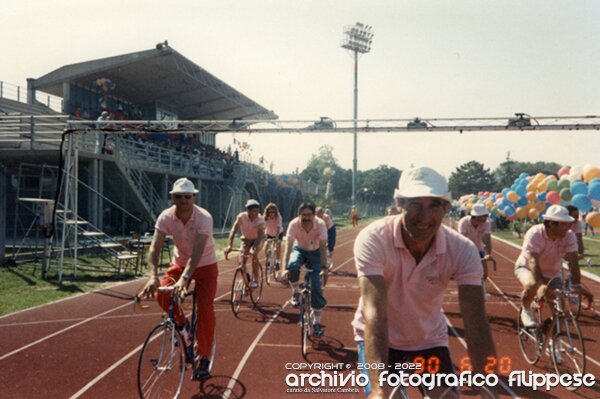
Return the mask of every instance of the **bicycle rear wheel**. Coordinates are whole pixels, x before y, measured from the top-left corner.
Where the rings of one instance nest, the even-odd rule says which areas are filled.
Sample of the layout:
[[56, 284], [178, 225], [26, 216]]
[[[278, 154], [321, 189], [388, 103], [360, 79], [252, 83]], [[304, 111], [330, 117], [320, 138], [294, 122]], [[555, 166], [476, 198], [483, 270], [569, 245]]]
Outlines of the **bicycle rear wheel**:
[[[573, 315], [567, 315], [559, 318], [557, 323], [559, 327], [554, 331], [551, 348], [552, 348], [552, 358], [555, 370], [557, 374], [585, 374], [586, 360], [584, 342], [583, 337], [577, 322]], [[577, 386], [565, 387], [573, 391], [577, 390]]]
[[308, 293], [303, 293], [301, 297], [300, 309], [301, 325], [301, 340], [302, 354], [304, 358], [308, 361], [307, 356], [308, 351], [311, 344], [310, 340], [311, 332], [311, 314], [310, 299]]
[[160, 398], [176, 398], [180, 394], [183, 384], [186, 364], [185, 359], [185, 344], [179, 332], [173, 329], [170, 323], [164, 322], [153, 329], [144, 342], [138, 363], [137, 377], [138, 391], [141, 399]]
[[245, 279], [244, 274], [241, 268], [239, 268], [235, 271], [232, 284], [231, 293], [231, 307], [233, 312], [237, 317], [240, 307], [242, 300], [245, 293]]
[[521, 319], [521, 314], [525, 309], [521, 306], [519, 313], [517, 326], [518, 330], [518, 337], [520, 348], [525, 359], [530, 364], [536, 364], [541, 357], [544, 339], [542, 331], [542, 326], [541, 313], [540, 309], [536, 309], [536, 317], [537, 327], [531, 327], [527, 328], [523, 326]]
[[259, 275], [255, 276], [258, 287], [250, 290], [250, 298], [254, 306], [256, 306], [259, 302], [262, 294], [263, 284], [263, 272], [262, 267], [260, 264], [257, 270], [258, 274]]

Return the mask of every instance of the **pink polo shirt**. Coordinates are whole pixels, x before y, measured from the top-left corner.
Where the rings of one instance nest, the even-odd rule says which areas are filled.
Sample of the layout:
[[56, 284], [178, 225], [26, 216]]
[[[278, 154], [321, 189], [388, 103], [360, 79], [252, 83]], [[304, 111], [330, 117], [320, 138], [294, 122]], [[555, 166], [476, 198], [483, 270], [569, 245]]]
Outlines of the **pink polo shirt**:
[[564, 237], [556, 240], [552, 240], [548, 237], [545, 226], [541, 223], [530, 228], [525, 234], [521, 252], [516, 262], [515, 267], [529, 267], [526, 254], [535, 253], [539, 254], [539, 259], [540, 269], [543, 277], [551, 279], [557, 277], [561, 277], [562, 258], [566, 254], [572, 252], [577, 252], [578, 248], [577, 240], [575, 235], [572, 231], [568, 231]]
[[265, 230], [266, 234], [272, 237], [277, 237], [282, 230], [283, 232], [282, 218], [281, 216], [278, 212], [275, 218], [272, 217], [268, 219], [265, 219]]
[[323, 213], [323, 217], [321, 219], [325, 222], [327, 230], [329, 230], [334, 224], [330, 217], [327, 214]]
[[[455, 279], [458, 285], [481, 285], [483, 271], [479, 255], [470, 241], [448, 227], [441, 225], [432, 245], [418, 265], [403, 242], [401, 231], [401, 214], [387, 217], [371, 224], [358, 235], [354, 247], [355, 262], [358, 276], [378, 275], [384, 277], [387, 297], [388, 334], [390, 347], [400, 350], [420, 350], [438, 346], [448, 346], [447, 326], [441, 310], [446, 288], [451, 278]], [[354, 328], [356, 340], [364, 340], [364, 306], [361, 298], [352, 324]]]
[[258, 230], [260, 226], [264, 226], [265, 222], [263, 216], [259, 214], [255, 220], [253, 221], [250, 220], [247, 212], [241, 212], [237, 217], [237, 222], [238, 220], [242, 236], [247, 239], [254, 239], [258, 238]]
[[196, 267], [201, 267], [213, 264], [217, 262], [213, 237], [213, 219], [210, 213], [206, 210], [198, 206], [194, 205], [193, 213], [189, 221], [184, 225], [182, 221], [175, 216], [175, 206], [168, 208], [161, 213], [157, 219], [155, 227], [159, 231], [172, 236], [175, 247], [173, 257], [171, 262], [184, 269], [192, 254], [193, 246], [195, 240], [198, 235], [207, 235], [208, 237], [205, 247]]
[[327, 241], [327, 231], [325, 223], [320, 218], [316, 217], [314, 218], [313, 225], [310, 231], [306, 232], [302, 226], [300, 217], [297, 217], [292, 220], [288, 226], [286, 237], [288, 243], [294, 243], [301, 249], [307, 251], [314, 251], [319, 249], [319, 241]]
[[571, 227], [570, 231], [571, 231], [576, 234], [582, 234], [583, 232], [583, 230], [582, 225], [580, 221], [575, 221]]
[[491, 225], [488, 219], [476, 228], [472, 225], [471, 220], [471, 216], [469, 215], [460, 219], [458, 223], [458, 232], [471, 240], [476, 246], [479, 251], [484, 251], [484, 244], [482, 240], [484, 236], [491, 233]]

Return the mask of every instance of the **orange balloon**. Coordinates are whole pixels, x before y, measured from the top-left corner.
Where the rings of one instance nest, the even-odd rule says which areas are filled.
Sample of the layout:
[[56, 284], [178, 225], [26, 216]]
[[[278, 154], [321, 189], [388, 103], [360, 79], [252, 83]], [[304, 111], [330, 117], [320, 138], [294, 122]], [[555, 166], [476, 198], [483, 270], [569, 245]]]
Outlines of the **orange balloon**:
[[546, 204], [543, 202], [537, 202], [535, 205], [535, 209], [539, 212], [541, 212], [546, 208]]
[[518, 194], [514, 191], [509, 191], [506, 195], [507, 200], [514, 203], [515, 202], [518, 200]]
[[598, 212], [589, 212], [586, 218], [586, 223], [595, 228], [600, 228], [600, 213]]
[[516, 209], [515, 216], [518, 219], [522, 219], [526, 217], [528, 213], [528, 212], [527, 208], [523, 207], [519, 207]]
[[537, 187], [537, 183], [533, 182], [527, 185], [526, 188], [528, 192], [533, 192], [535, 191]]
[[583, 175], [584, 179], [585, 182], [589, 182], [595, 178], [600, 178], [600, 168], [595, 167], [592, 167], [584, 169]]
[[539, 212], [534, 208], [532, 209], [530, 209], [528, 213], [528, 217], [531, 219], [537, 219], [539, 215]]
[[538, 184], [537, 188], [537, 192], [545, 192], [547, 189], [547, 185], [546, 181], [542, 181]]
[[529, 191], [526, 196], [527, 200], [531, 202], [534, 202], [536, 200], [536, 196], [535, 192], [531, 191]]

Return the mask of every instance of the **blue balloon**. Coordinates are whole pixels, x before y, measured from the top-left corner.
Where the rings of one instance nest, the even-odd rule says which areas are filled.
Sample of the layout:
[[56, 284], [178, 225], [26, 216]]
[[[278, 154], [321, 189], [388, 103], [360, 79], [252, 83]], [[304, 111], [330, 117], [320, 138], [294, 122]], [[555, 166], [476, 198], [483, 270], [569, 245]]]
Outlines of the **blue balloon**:
[[504, 208], [503, 209], [504, 213], [508, 216], [513, 216], [515, 213], [515, 209], [513, 207], [509, 206], [508, 206]]
[[587, 196], [588, 194], [588, 189], [586, 184], [580, 181], [576, 181], [571, 184], [570, 189], [570, 190], [573, 195], [582, 194]]
[[540, 202], [546, 201], [546, 194], [548, 193], [544, 192], [542, 192], [537, 195], [537, 200]]
[[511, 190], [508, 188], [503, 188], [501, 192], [503, 197], [506, 197], [507, 193]]
[[588, 188], [588, 192], [592, 199], [596, 200], [600, 200], [600, 182], [594, 183], [595, 182], [591, 182]]
[[517, 205], [522, 206], [524, 206], [528, 204], [528, 202], [527, 198], [523, 197], [522, 197], [517, 201]]
[[528, 176], [529, 175], [525, 172], [522, 172], [519, 176], [520, 179], [526, 179]]
[[516, 182], [515, 185], [514, 183], [511, 187], [511, 190], [514, 191], [517, 189], [518, 185]]
[[583, 194], [576, 194], [571, 200], [571, 204], [577, 208], [582, 212], [586, 212], [592, 209], [592, 204], [591, 200], [585, 195]]
[[519, 186], [516, 191], [516, 192], [521, 198], [526, 197], [527, 193], [526, 187], [522, 186]]
[[600, 178], [596, 178], [592, 179], [589, 183], [589, 184], [600, 183]]

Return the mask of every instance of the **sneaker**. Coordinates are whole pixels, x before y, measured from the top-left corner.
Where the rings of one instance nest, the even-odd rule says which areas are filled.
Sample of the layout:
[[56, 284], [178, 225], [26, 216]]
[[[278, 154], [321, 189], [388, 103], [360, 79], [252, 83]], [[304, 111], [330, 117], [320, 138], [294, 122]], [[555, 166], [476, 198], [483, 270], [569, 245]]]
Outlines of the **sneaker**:
[[523, 308], [523, 310], [521, 313], [521, 321], [524, 327], [527, 328], [533, 328], [537, 326], [537, 323], [535, 319], [535, 311], [531, 309], [527, 309]]
[[259, 285], [257, 281], [256, 280], [252, 280], [249, 284], [249, 287], [253, 289], [258, 288]]
[[316, 323], [313, 327], [313, 334], [311, 334], [315, 337], [320, 337], [323, 335], [324, 331], [324, 330], [321, 324]]
[[209, 372], [210, 365], [210, 361], [211, 360], [206, 357], [202, 357], [199, 362], [198, 367], [194, 369], [194, 370], [192, 378], [193, 380], [202, 381], [210, 377], [210, 370]]
[[331, 257], [328, 257], [327, 260], [327, 266], [328, 270], [331, 270], [333, 267], [333, 261]]
[[[560, 347], [560, 343], [559, 346], [558, 351], [556, 351], [555, 360], [558, 365], [559, 363], [559, 365], [564, 363], [564, 358], [563, 358], [561, 353], [562, 349]], [[550, 340], [549, 343], [548, 347], [546, 349], [546, 354], [550, 357], [552, 357], [552, 353], [551, 349], [552, 345], [552, 340]]]
[[299, 292], [295, 292], [289, 302], [292, 307], [298, 307], [299, 305], [300, 294]]

